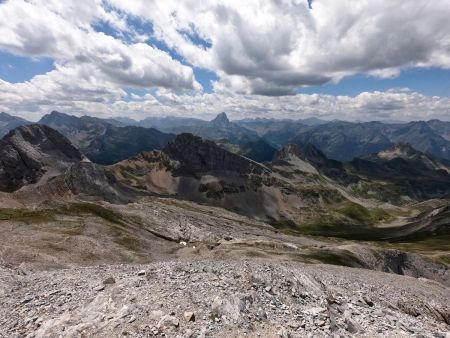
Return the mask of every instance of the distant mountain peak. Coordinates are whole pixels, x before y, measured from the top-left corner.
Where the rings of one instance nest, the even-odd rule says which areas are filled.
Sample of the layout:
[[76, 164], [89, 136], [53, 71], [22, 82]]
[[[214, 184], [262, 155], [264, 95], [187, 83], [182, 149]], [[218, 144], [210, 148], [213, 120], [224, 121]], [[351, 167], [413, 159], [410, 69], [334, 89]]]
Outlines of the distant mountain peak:
[[27, 121], [21, 118], [4, 112], [0, 112], [0, 119], [4, 121]]
[[227, 116], [225, 112], [221, 112], [223, 113], [218, 114], [211, 122], [213, 125], [218, 126], [227, 126], [231, 123]]
[[15, 116], [4, 112], [0, 112], [0, 137], [2, 137], [6, 135], [9, 131], [13, 130], [13, 129], [23, 125], [29, 124], [30, 122], [20, 117]]
[[49, 115], [50, 116], [70, 116], [70, 115], [56, 111], [57, 110], [54, 110], [50, 112]]
[[53, 110], [48, 114], [44, 115], [39, 122], [40, 123], [46, 124], [47, 122], [54, 121], [65, 121], [75, 119], [77, 118], [74, 116], [63, 113]]

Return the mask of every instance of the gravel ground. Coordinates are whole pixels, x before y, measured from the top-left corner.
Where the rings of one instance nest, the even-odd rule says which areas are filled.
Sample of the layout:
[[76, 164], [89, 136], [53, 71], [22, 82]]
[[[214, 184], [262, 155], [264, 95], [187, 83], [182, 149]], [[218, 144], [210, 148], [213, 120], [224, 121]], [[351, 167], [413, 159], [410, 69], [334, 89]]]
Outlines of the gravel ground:
[[258, 263], [247, 261], [169, 261], [142, 265], [109, 265], [36, 272], [25, 271], [20, 269], [0, 269], [0, 337], [7, 337], [255, 337], [443, 337], [450, 338], [450, 290], [437, 282], [367, 270], [324, 265]]

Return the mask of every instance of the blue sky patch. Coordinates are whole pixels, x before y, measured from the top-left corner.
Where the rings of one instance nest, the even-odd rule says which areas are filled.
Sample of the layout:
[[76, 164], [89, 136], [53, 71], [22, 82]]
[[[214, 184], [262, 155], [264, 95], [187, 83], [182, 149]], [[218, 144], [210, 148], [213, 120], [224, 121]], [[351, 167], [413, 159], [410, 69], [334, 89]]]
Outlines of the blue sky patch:
[[212, 47], [212, 43], [201, 38], [193, 28], [192, 27], [192, 32], [184, 30], [182, 31], [177, 31], [182, 35], [188, 40], [194, 44], [194, 45], [199, 46], [206, 50]]
[[336, 84], [329, 83], [321, 86], [305, 87], [298, 90], [299, 93], [314, 94], [314, 93], [331, 95], [343, 95], [356, 96], [362, 92], [385, 91], [397, 88], [408, 88], [413, 91], [421, 93], [430, 96], [450, 97], [450, 70], [434, 68], [414, 68], [402, 72], [398, 77], [386, 79], [382, 79], [364, 75], [356, 75], [345, 78]]
[[212, 82], [218, 80], [217, 74], [213, 72], [203, 68], [194, 67], [194, 73], [197, 80], [202, 86], [205, 92], [210, 93], [214, 90], [213, 89]]
[[54, 69], [54, 64], [52, 59], [48, 58], [34, 58], [14, 55], [4, 52], [0, 52], [0, 78], [11, 83], [16, 83], [31, 80], [35, 75], [44, 74]]

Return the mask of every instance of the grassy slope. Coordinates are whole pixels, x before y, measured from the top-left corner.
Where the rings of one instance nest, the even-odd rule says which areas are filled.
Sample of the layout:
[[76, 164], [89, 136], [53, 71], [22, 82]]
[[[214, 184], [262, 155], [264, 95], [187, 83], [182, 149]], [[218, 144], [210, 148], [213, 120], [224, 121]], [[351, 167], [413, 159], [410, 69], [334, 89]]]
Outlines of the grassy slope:
[[[348, 240], [369, 241], [391, 243], [395, 243], [395, 247], [406, 249], [409, 251], [450, 251], [450, 226], [442, 226], [435, 230], [431, 230], [427, 228], [407, 234], [402, 234], [406, 226], [384, 227], [377, 227], [376, 223], [385, 222], [395, 219], [395, 216], [383, 209], [369, 209], [355, 203], [349, 202], [345, 202], [337, 206], [327, 215], [323, 214], [310, 221], [300, 224], [287, 220], [280, 221], [272, 220], [271, 224], [276, 228], [280, 229], [288, 233], [318, 236], [343, 238]], [[440, 202], [434, 201], [419, 204], [413, 208], [423, 212], [434, 208], [440, 205], [444, 205], [449, 202], [444, 200]]]

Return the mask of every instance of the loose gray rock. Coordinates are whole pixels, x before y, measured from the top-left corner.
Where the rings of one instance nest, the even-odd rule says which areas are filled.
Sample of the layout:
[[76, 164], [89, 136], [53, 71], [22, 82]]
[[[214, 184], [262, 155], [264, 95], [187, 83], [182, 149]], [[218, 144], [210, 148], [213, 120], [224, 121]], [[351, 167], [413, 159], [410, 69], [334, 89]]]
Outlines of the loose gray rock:
[[187, 311], [185, 312], [184, 313], [184, 317], [186, 321], [190, 322], [194, 322], [195, 320], [195, 313], [193, 312]]

